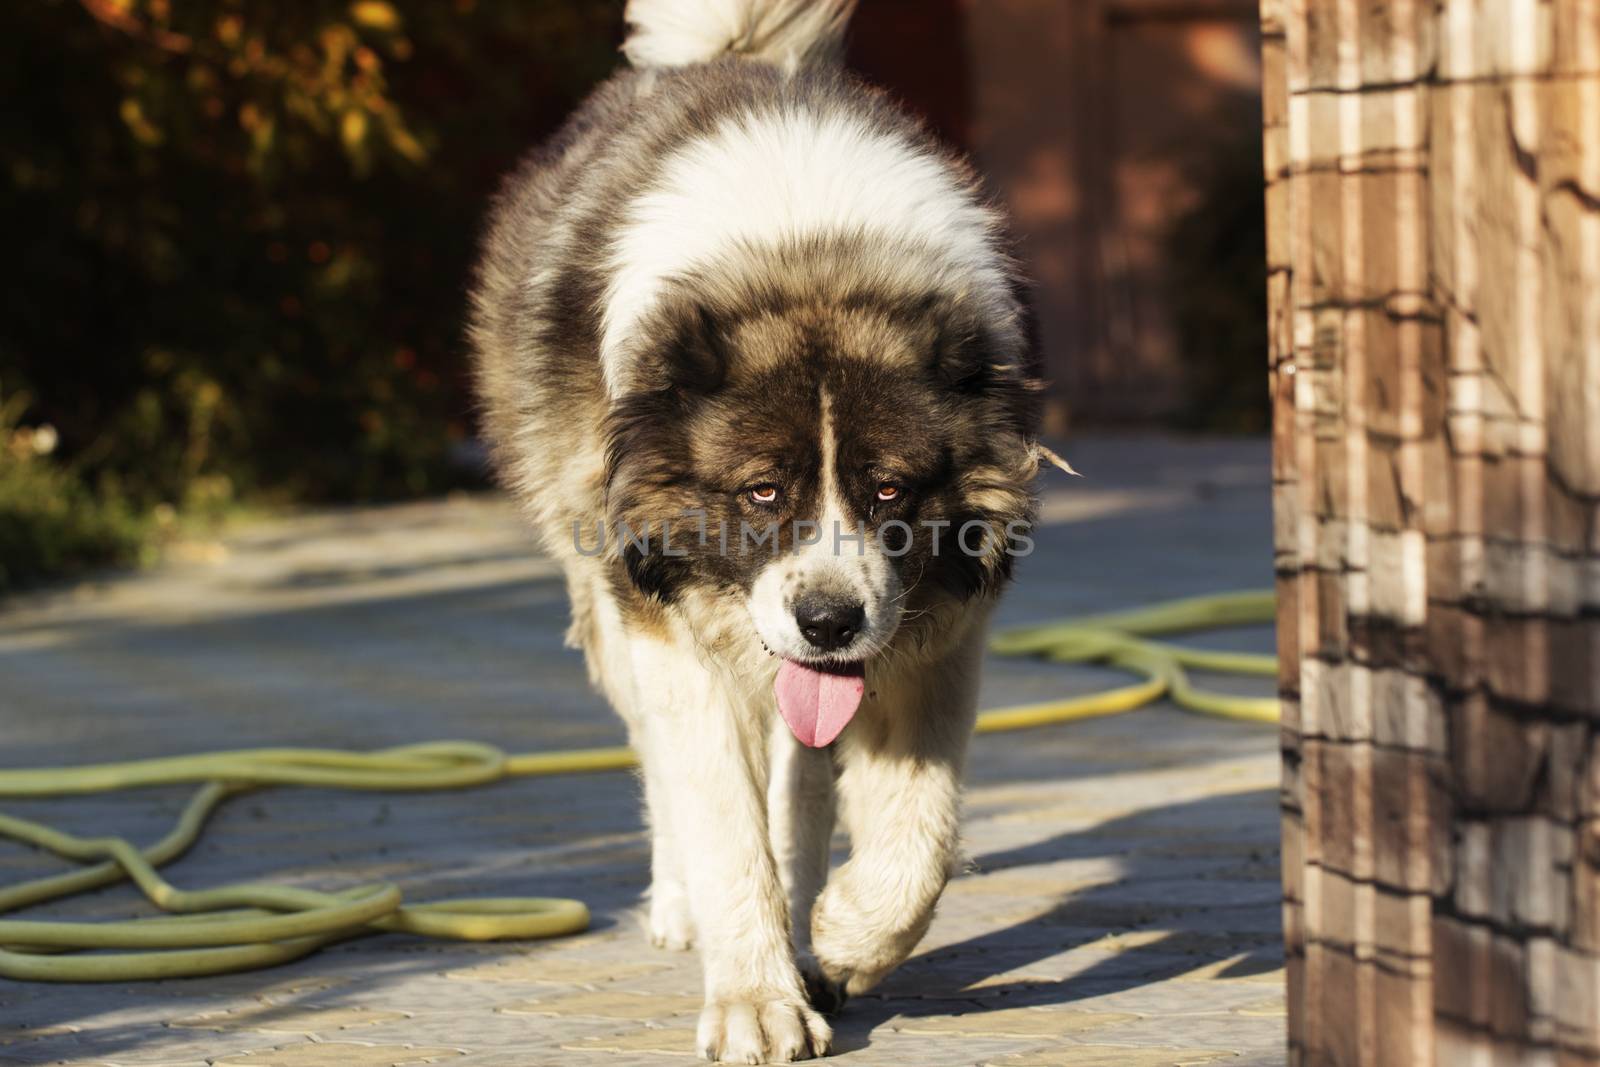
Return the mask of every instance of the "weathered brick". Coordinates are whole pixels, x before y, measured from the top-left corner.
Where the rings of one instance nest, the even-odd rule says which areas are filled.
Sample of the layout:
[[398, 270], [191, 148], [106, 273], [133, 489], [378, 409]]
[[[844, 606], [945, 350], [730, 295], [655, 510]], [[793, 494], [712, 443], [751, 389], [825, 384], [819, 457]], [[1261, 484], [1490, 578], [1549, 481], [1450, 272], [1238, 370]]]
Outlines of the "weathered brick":
[[1549, 699], [1556, 707], [1585, 715], [1593, 721], [1600, 722], [1600, 620], [1587, 616], [1579, 619], [1553, 619], [1548, 623], [1549, 661], [1560, 668], [1550, 672]]
[[1310, 944], [1306, 961], [1307, 1006], [1311, 1011], [1304, 1036], [1312, 1063], [1354, 1064], [1366, 1061], [1362, 1049], [1371, 1047], [1374, 1021], [1369, 1008], [1370, 998], [1363, 995], [1363, 980], [1370, 980], [1371, 964], [1361, 965], [1349, 954]]
[[1544, 1044], [1554, 1044], [1556, 1037], [1556, 1019], [1559, 1008], [1558, 943], [1551, 938], [1530, 938], [1526, 946], [1526, 969], [1525, 982], [1529, 1020], [1529, 1034], [1532, 1039]]
[[1441, 532], [1430, 532], [1426, 546], [1426, 577], [1429, 598], [1433, 605], [1440, 603], [1459, 604], [1465, 595], [1463, 543], [1458, 531], [1448, 529]]
[[[1313, 822], [1308, 811], [1307, 827], [1314, 836], [1321, 863], [1329, 869], [1358, 877], [1370, 877], [1372, 840], [1370, 782], [1371, 747], [1360, 743], [1307, 742], [1306, 759], [1316, 767], [1317, 779], [1315, 787], [1319, 817]], [[1308, 795], [1314, 786], [1307, 780]]]
[[1425, 632], [1425, 650], [1427, 658], [1437, 676], [1449, 679], [1453, 689], [1464, 690], [1475, 688], [1482, 680], [1482, 665], [1476, 654], [1482, 643], [1483, 622], [1458, 605], [1434, 603], [1429, 607], [1429, 624]]
[[1557, 1014], [1557, 1037], [1563, 1048], [1600, 1056], [1600, 956], [1564, 947], [1558, 950]]
[[1433, 761], [1428, 780], [1429, 857], [1432, 870], [1431, 890], [1435, 897], [1445, 898], [1457, 876], [1457, 863], [1453, 837], [1459, 805], [1450, 789], [1447, 775]]
[[1462, 915], [1477, 918], [1489, 918], [1492, 914], [1492, 832], [1489, 824], [1479, 821], [1457, 823], [1456, 830], [1458, 844], [1454, 852], [1455, 871], [1454, 886], [1454, 906]]
[[1551, 696], [1549, 638], [1550, 625], [1544, 618], [1495, 616], [1485, 620], [1485, 641], [1484, 652], [1485, 680], [1492, 694], [1523, 705], [1545, 704]]
[[1445, 708], [1442, 700], [1426, 679], [1418, 675], [1395, 669], [1371, 670], [1371, 712], [1373, 740], [1386, 747], [1411, 749], [1441, 755], [1445, 754], [1448, 746]]
[[1433, 1062], [1440, 1065], [1494, 1064], [1495, 1047], [1490, 1035], [1457, 1024], [1450, 1020], [1436, 1020], [1434, 1037], [1435, 1057]]
[[1532, 804], [1534, 788], [1543, 766], [1548, 745], [1548, 729], [1541, 724], [1522, 722], [1493, 709], [1484, 694], [1472, 693], [1452, 706], [1451, 763], [1460, 800], [1470, 807], [1486, 811], [1509, 812], [1525, 810]]
[[1573, 862], [1571, 883], [1569, 888], [1572, 917], [1571, 942], [1573, 946], [1591, 954], [1600, 955], [1600, 820], [1592, 820], [1578, 826], [1574, 832], [1577, 840], [1577, 854]]
[[1379, 966], [1372, 968], [1375, 989], [1376, 1015], [1373, 1028], [1372, 1039], [1377, 1067], [1410, 1067], [1421, 1062], [1427, 1048], [1433, 1007], [1432, 987], [1427, 974], [1410, 974]]
[[1347, 875], [1335, 870], [1325, 868], [1313, 876], [1314, 890], [1307, 906], [1305, 917], [1307, 939], [1353, 952], [1356, 948], [1358, 935], [1358, 897], [1365, 888]]
[[1587, 756], [1579, 773], [1578, 803], [1580, 816], [1586, 819], [1600, 818], [1600, 731], [1596, 731], [1589, 739]]
[[1299, 902], [1304, 900], [1304, 864], [1302, 852], [1304, 833], [1303, 821], [1297, 812], [1285, 811], [1281, 819], [1281, 861], [1283, 876], [1283, 888], [1285, 899], [1292, 902]]
[[1526, 950], [1521, 942], [1502, 936], [1493, 936], [1490, 940], [1488, 953], [1489, 1025], [1496, 1037], [1518, 1039], [1527, 1037], [1529, 1019]]
[[1371, 833], [1374, 877], [1384, 885], [1425, 891], [1432, 881], [1429, 850], [1428, 759], [1424, 754], [1376, 748], [1372, 752], [1371, 799]]
[[1435, 916], [1432, 925], [1432, 946], [1434, 974], [1434, 1000], [1437, 1011], [1443, 1016], [1475, 1026], [1487, 1026], [1490, 1014], [1490, 1002], [1493, 996], [1489, 983], [1490, 934], [1488, 928], [1444, 916]]
[[1559, 820], [1569, 822], [1575, 820], [1580, 809], [1582, 784], [1589, 739], [1587, 726], [1579, 724], [1552, 725], [1549, 729], [1545, 772], [1539, 780], [1537, 793], [1534, 800], [1535, 810]]
[[1564, 934], [1569, 920], [1568, 898], [1570, 883], [1563, 873], [1570, 868], [1572, 846], [1571, 828], [1540, 817], [1517, 817], [1494, 820], [1490, 830], [1490, 912], [1500, 924], [1553, 929]]
[[1316, 576], [1317, 591], [1316, 642], [1314, 648], [1302, 650], [1327, 657], [1342, 657], [1349, 647], [1348, 619], [1346, 611], [1346, 591], [1338, 575], [1319, 571]]
[[1374, 941], [1387, 969], [1407, 970], [1413, 960], [1426, 963], [1431, 952], [1431, 898], [1426, 891], [1406, 893], [1380, 889], [1374, 897]]

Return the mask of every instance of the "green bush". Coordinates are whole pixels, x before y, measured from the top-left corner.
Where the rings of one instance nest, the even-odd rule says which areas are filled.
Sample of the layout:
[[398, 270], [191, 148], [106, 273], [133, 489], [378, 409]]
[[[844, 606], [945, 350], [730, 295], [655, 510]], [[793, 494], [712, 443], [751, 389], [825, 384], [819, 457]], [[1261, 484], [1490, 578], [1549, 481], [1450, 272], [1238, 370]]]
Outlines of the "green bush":
[[95, 493], [74, 474], [50, 458], [57, 438], [52, 427], [22, 428], [15, 424], [14, 412], [22, 405], [0, 403], [0, 590], [11, 589], [43, 576], [93, 566], [128, 563], [137, 559], [147, 542], [153, 519], [139, 513], [113, 492]]
[[233, 0], [28, 0], [0, 6], [0, 63], [8, 104], [0, 113], [0, 229], [7, 237], [0, 320], [0, 384], [28, 401], [10, 412], [11, 426], [54, 426], [60, 446], [49, 460], [8, 454], [0, 474], [0, 563], [9, 573], [125, 557], [145, 515], [158, 506], [183, 507], [200, 485], [211, 499], [364, 500], [437, 491], [470, 476], [452, 456], [472, 431], [461, 330], [466, 282], [485, 207], [499, 176], [612, 66], [621, 5], [583, 0], [416, 0], [250, 4]]

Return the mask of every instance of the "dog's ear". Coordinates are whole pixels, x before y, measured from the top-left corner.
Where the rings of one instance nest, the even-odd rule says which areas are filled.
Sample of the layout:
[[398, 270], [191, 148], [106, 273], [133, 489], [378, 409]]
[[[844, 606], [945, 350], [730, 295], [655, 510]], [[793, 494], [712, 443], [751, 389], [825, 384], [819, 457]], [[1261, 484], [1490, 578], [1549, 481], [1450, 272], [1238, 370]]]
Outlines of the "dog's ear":
[[660, 340], [646, 346], [637, 358], [632, 388], [650, 392], [670, 392], [688, 396], [711, 394], [720, 389], [727, 379], [730, 353], [727, 331], [712, 309], [698, 301], [679, 299], [665, 304], [653, 319], [650, 332]]
[[633, 585], [646, 596], [664, 603], [673, 603], [684, 583], [692, 577], [693, 566], [684, 553], [686, 546], [683, 532], [670, 522], [650, 531], [650, 538], [641, 543], [636, 540], [625, 541], [622, 546], [621, 557], [626, 572]]
[[1032, 487], [1038, 465], [1025, 437], [1002, 430], [993, 433], [990, 459], [964, 467], [955, 478], [947, 514], [954, 539], [953, 551], [939, 553], [937, 565], [930, 569], [930, 577], [949, 592], [961, 599], [994, 591], [1011, 577], [1015, 557], [1032, 551], [1031, 527], [1038, 509]]
[[691, 568], [683, 550], [684, 524], [673, 519], [695, 504], [693, 496], [685, 496], [682, 476], [685, 465], [676, 419], [681, 407], [679, 396], [668, 387], [656, 390], [632, 392], [613, 405], [604, 425], [607, 446], [604, 472], [606, 524], [611, 546], [629, 581], [646, 596], [670, 602]]
[[684, 391], [709, 394], [721, 388], [727, 377], [730, 355], [728, 343], [723, 327], [708, 307], [698, 304], [685, 313], [674, 343], [667, 355], [672, 385]]
[[1026, 330], [1026, 319], [991, 321], [988, 312], [964, 300], [939, 293], [925, 298], [919, 311], [925, 332], [923, 341], [928, 375], [940, 389], [980, 400], [987, 406], [991, 418], [1020, 433], [1032, 432], [1040, 416], [1044, 384], [1032, 367], [1033, 356]]
[[969, 393], [981, 391], [988, 382], [995, 345], [979, 314], [964, 303], [943, 294], [930, 294], [921, 301], [914, 315], [926, 325], [926, 366], [937, 383], [950, 390]]
[[673, 601], [681, 584], [691, 575], [692, 565], [687, 555], [689, 533], [684, 522], [671, 520], [667, 496], [651, 504], [646, 502], [650, 492], [638, 485], [625, 482], [617, 486], [621, 498], [610, 510], [610, 531], [615, 552], [629, 581], [645, 596], [665, 602]]

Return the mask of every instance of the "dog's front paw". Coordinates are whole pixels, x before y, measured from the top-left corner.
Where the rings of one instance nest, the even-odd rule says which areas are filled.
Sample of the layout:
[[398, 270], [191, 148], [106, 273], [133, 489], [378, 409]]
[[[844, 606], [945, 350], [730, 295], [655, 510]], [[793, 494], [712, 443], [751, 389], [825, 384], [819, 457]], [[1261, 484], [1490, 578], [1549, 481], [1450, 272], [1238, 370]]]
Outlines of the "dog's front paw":
[[693, 947], [695, 939], [695, 926], [689, 908], [687, 898], [681, 893], [658, 893], [653, 891], [649, 904], [648, 927], [651, 943], [657, 947], [675, 951], [684, 951]]
[[877, 967], [866, 965], [857, 953], [840, 951], [820, 955], [816, 970], [805, 974], [806, 988], [812, 1004], [820, 1011], [830, 1014], [836, 1013], [851, 996], [858, 996], [874, 988], [892, 969], [892, 965]]
[[828, 976], [814, 958], [800, 961], [799, 967], [807, 999], [812, 1008], [826, 1016], [836, 1015], [843, 1007], [848, 997], [843, 983]]
[[826, 1055], [831, 1045], [831, 1029], [821, 1016], [800, 1000], [779, 996], [765, 999], [758, 995], [748, 998], [727, 998], [708, 1002], [701, 1013], [697, 1033], [697, 1044], [701, 1056], [710, 1061], [753, 1064], [766, 1063], [785, 1063]]
[[878, 916], [866, 915], [850, 903], [849, 896], [830, 885], [818, 900], [812, 919], [812, 948], [818, 968], [826, 984], [841, 991], [840, 996], [857, 996], [873, 988], [909, 954], [926, 930], [932, 909], [924, 916], [913, 915], [909, 923], [885, 927]]

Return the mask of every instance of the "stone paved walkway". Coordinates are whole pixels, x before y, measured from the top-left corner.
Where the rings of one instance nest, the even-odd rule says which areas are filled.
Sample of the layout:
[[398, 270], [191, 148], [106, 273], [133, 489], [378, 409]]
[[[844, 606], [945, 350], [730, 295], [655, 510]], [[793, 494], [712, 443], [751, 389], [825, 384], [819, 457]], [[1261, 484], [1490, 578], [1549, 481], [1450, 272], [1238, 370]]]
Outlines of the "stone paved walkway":
[[[966, 827], [972, 870], [952, 883], [925, 944], [877, 994], [852, 1001], [836, 1024], [840, 1065], [1061, 1067], [1284, 1063], [1279, 929], [1275, 731], [1152, 708], [1123, 717], [977, 739]], [[486, 740], [516, 751], [614, 743], [620, 730], [586, 685], [578, 656], [560, 649], [563, 586], [499, 498], [319, 513], [245, 528], [208, 556], [149, 574], [18, 599], [0, 608], [0, 764], [29, 767], [276, 743], [371, 747], [451, 736]], [[442, 1062], [464, 1067], [688, 1063], [700, 975], [694, 957], [652, 950], [631, 914], [646, 884], [647, 852], [631, 776], [522, 780], [464, 794], [380, 795], [279, 789], [228, 806], [197, 849], [167, 872], [185, 887], [256, 878], [327, 888], [393, 878], [416, 900], [453, 895], [574, 895], [589, 901], [597, 920], [586, 936], [544, 943], [467, 945], [382, 936], [347, 943], [285, 968], [217, 979], [71, 988], [0, 982], [0, 1064], [235, 1065], [239, 1067], [381, 1067]], [[1001, 615], [1002, 625], [1268, 583], [1271, 567], [1265, 443], [1109, 438], [1077, 441], [1066, 452], [1087, 478], [1052, 481], [1037, 545]], [[59, 802], [0, 802], [77, 831], [112, 830], [147, 841], [165, 830], [188, 791], [163, 789]], [[989, 707], [1094, 689], [1119, 675], [996, 659], [984, 687]], [[109, 917], [140, 912], [135, 895], [118, 888], [54, 912]], [[0, 844], [0, 881], [59, 869], [52, 860]], [[1270, 633], [1238, 632], [1206, 638], [1212, 646], [1270, 648]]]

